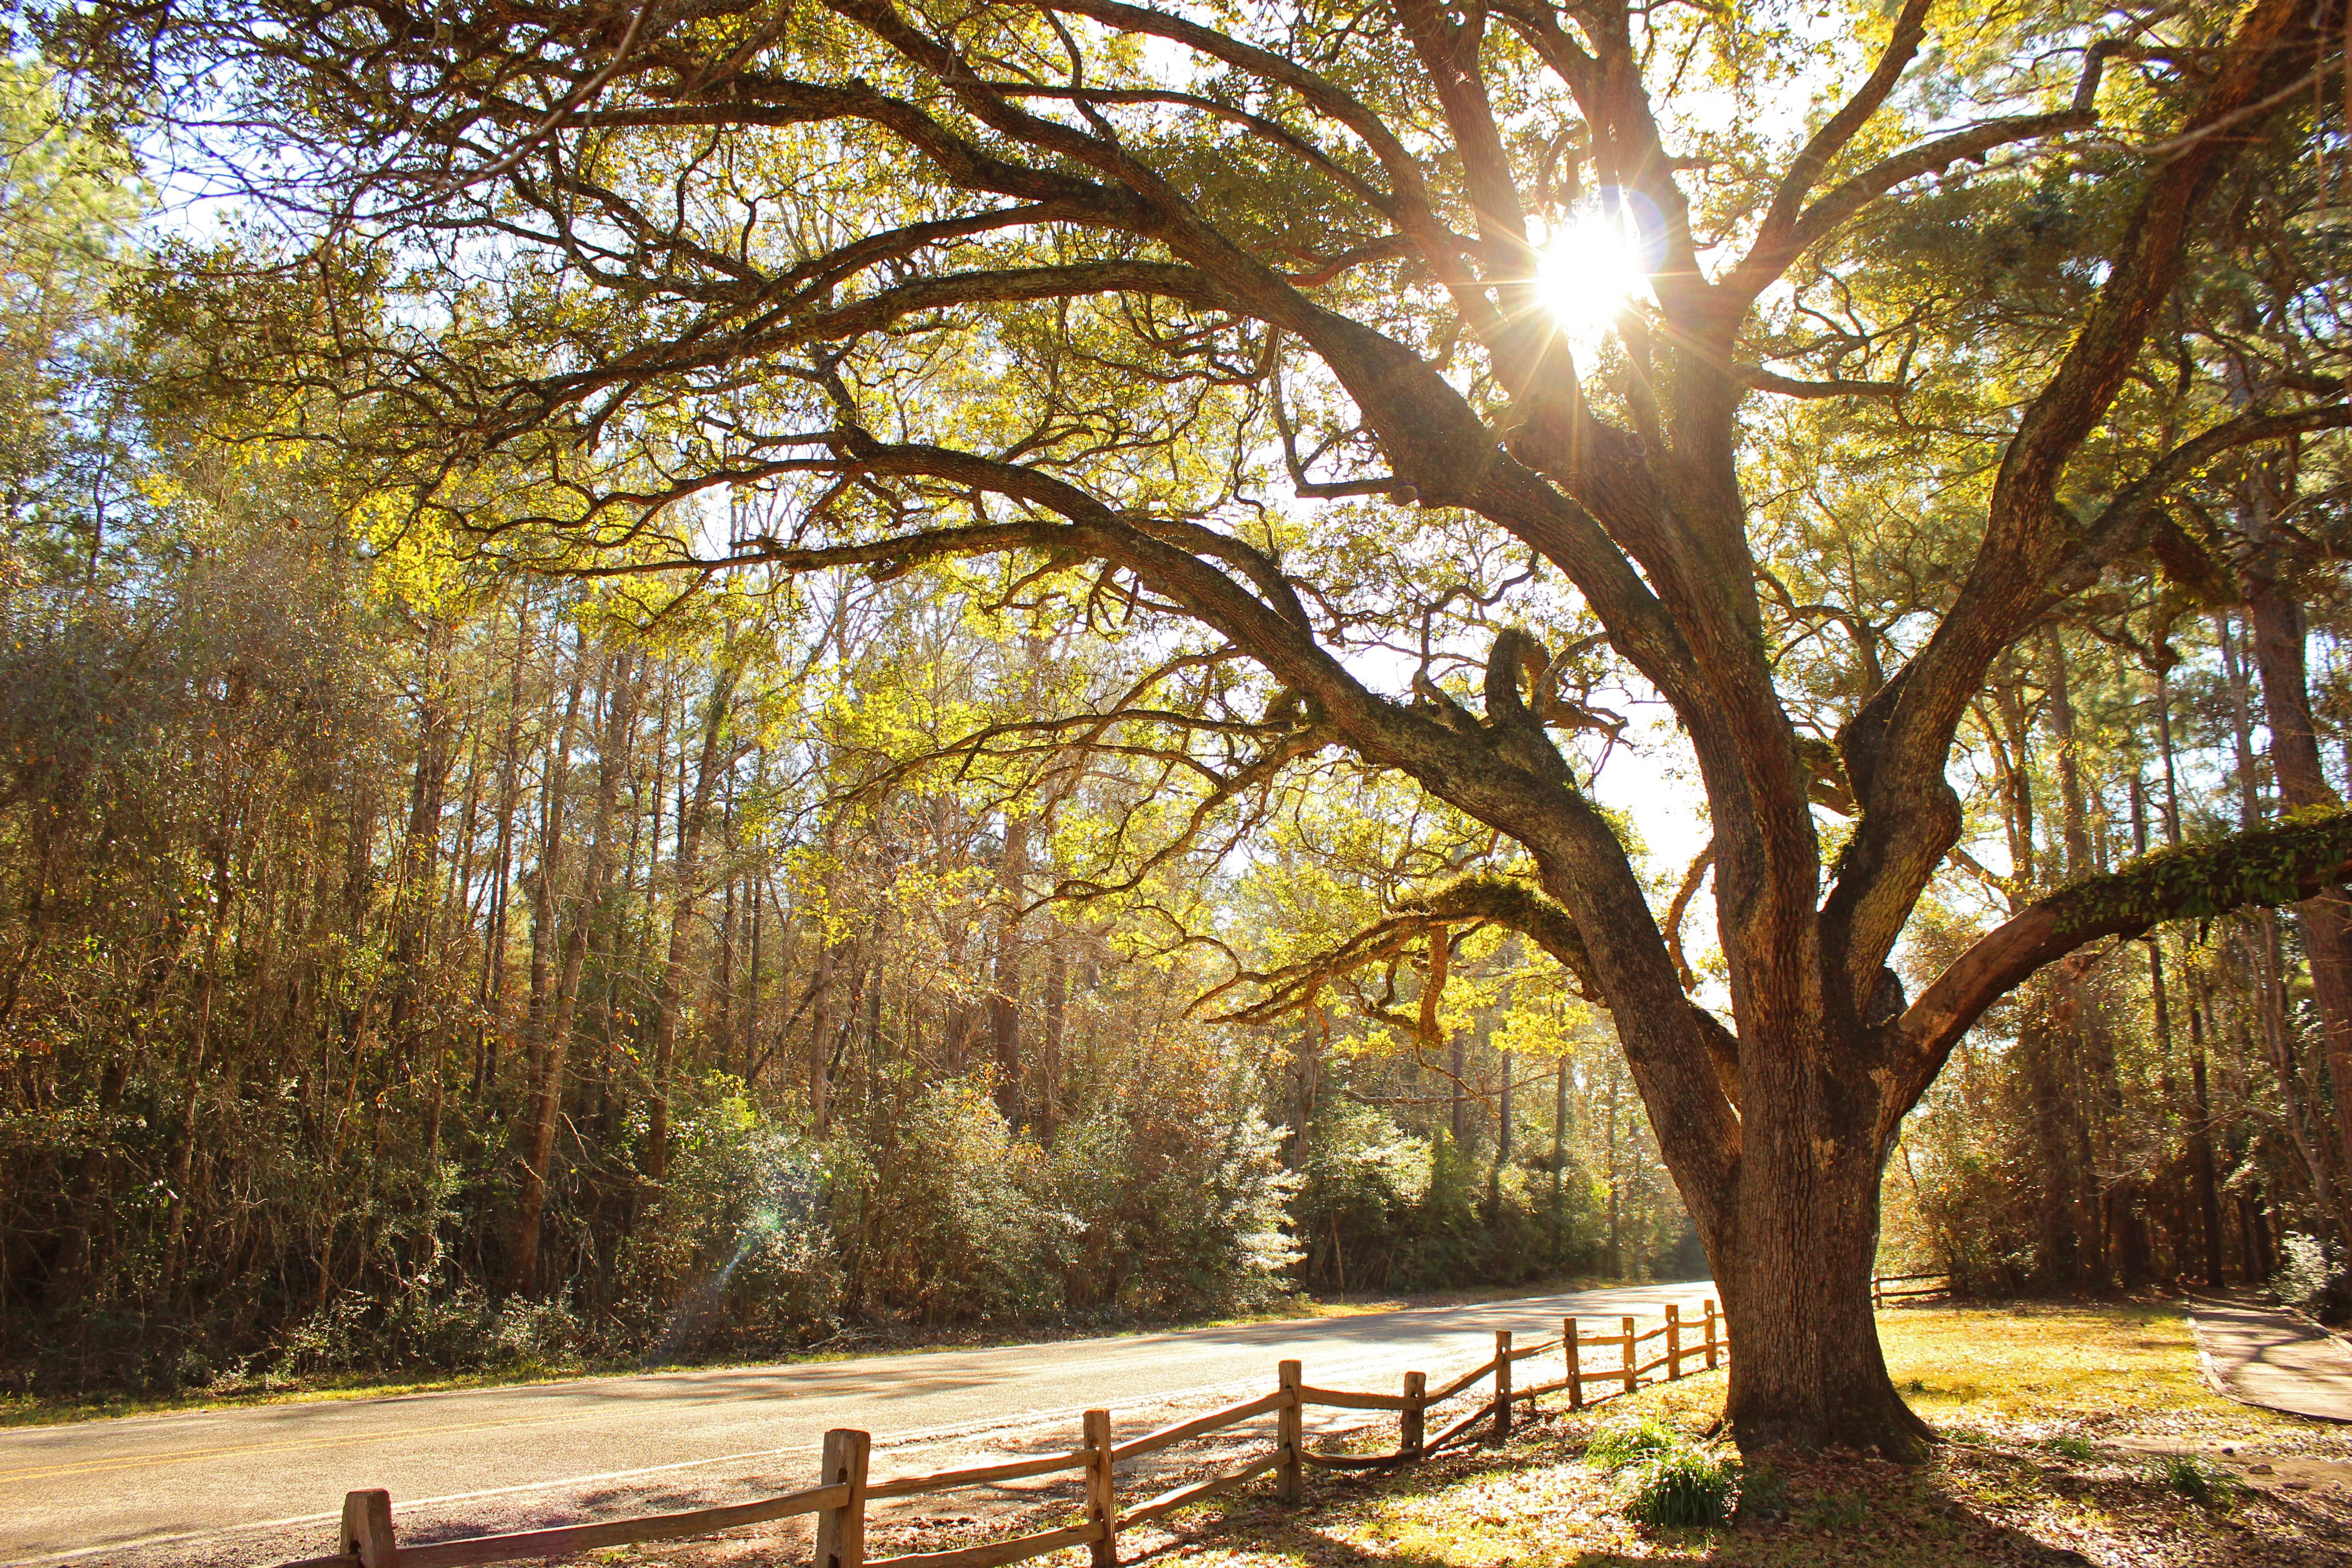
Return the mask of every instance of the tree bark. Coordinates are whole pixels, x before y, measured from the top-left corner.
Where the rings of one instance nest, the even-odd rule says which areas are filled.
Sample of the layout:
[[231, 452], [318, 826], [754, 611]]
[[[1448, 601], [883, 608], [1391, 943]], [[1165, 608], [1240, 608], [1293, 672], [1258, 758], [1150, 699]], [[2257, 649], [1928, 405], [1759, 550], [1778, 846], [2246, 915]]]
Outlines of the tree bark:
[[2068, 1123], [2074, 1101], [2059, 1033], [2047, 1017], [2048, 998], [2037, 998], [2036, 1013], [2021, 1028], [2017, 1047], [2029, 1087], [2038, 1181], [2042, 1194], [2040, 1219], [2038, 1282], [2047, 1289], [2066, 1292], [2080, 1289], [2085, 1273], [2077, 1196], [2082, 1182]]
[[1039, 1137], [1047, 1147], [1053, 1143], [1060, 1124], [1062, 1110], [1062, 1077], [1069, 976], [1066, 934], [1058, 921], [1051, 921], [1047, 927], [1043, 1026], [1038, 1066], [1040, 1090]]
[[[2276, 543], [2268, 537], [2267, 498], [2257, 485], [2249, 532], [2253, 548], [2241, 563], [2253, 658], [2261, 677], [2264, 715], [2272, 736], [2271, 763], [2283, 805], [2291, 812], [2339, 808], [2343, 803], [2322, 769], [2309, 701], [2303, 610], [2282, 576]], [[2295, 907], [2309, 964], [2333, 1108], [2338, 1171], [2352, 1171], [2352, 903], [2339, 887], [2330, 887]]]
[[[1878, 1339], [1871, 1289], [1879, 1231], [1880, 1178], [1886, 1152], [1874, 1133], [1874, 1110], [1828, 1075], [1798, 1071], [1760, 1075], [1742, 1090], [1759, 1110], [1783, 1096], [1806, 1102], [1811, 1137], [1773, 1136], [1766, 1128], [1780, 1117], [1751, 1112], [1742, 1120], [1753, 1131], [1746, 1142], [1738, 1244], [1712, 1248], [1733, 1345], [1725, 1416], [1748, 1453], [1777, 1446], [1818, 1447], [1825, 1440], [1900, 1459], [1916, 1458], [1935, 1437], [1931, 1428], [1904, 1404], [1888, 1375]], [[1800, 1190], [1808, 1195], [1803, 1204], [1788, 1204], [1778, 1194]]]
[[993, 973], [988, 1009], [996, 1079], [995, 1095], [998, 1110], [1010, 1126], [1021, 1127], [1025, 1116], [1020, 1005], [1024, 965], [1023, 908], [1026, 900], [1031, 825], [1028, 817], [1006, 812], [998, 878], [996, 915], [993, 931]]
[[457, 719], [446, 690], [449, 646], [454, 630], [446, 620], [429, 623], [424, 644], [417, 702], [417, 748], [398, 879], [394, 892], [394, 990], [385, 1014], [385, 1029], [394, 1050], [405, 1055], [415, 1048], [414, 1019], [422, 997], [426, 919], [433, 903], [429, 887], [437, 865], [446, 785], [454, 762]]
[[814, 935], [819, 949], [813, 985], [815, 994], [806, 1068], [810, 1130], [813, 1136], [822, 1138], [828, 1132], [831, 1110], [830, 1082], [830, 1056], [834, 1031], [832, 1020], [832, 994], [835, 979], [836, 950], [828, 934], [821, 913]]
[[1550, 1204], [1553, 1224], [1553, 1263], [1556, 1268], [1565, 1263], [1566, 1215], [1564, 1177], [1567, 1164], [1570, 1068], [1568, 1058], [1562, 1057], [1556, 1064], [1555, 1095]]
[[2192, 981], [2189, 997], [2191, 1080], [2191, 1129], [2189, 1140], [2192, 1179], [2200, 1216], [2204, 1283], [2218, 1289], [2225, 1284], [2221, 1232], [2222, 1223], [2212, 1135], [2203, 1019], [2203, 1001]]
[[2067, 654], [2062, 638], [2054, 626], [2044, 628], [2045, 662], [2052, 727], [2055, 740], [2061, 790], [2062, 840], [2065, 879], [2078, 879], [2093, 873], [2091, 842], [2076, 737], [2075, 715], [2072, 701]]
[[[2317, 1100], [2304, 1088], [2302, 1066], [2286, 1022], [2286, 988], [2275, 914], [2264, 908], [2252, 917], [2252, 937], [2246, 946], [2255, 984], [2263, 1042], [2287, 1102], [2287, 1124], [2290, 1136], [2322, 1209], [2340, 1235], [2352, 1234], [2352, 1220], [2339, 1202], [2336, 1173], [2343, 1169], [2337, 1140], [2313, 1127]], [[2263, 819], [2258, 774], [2252, 744], [2252, 673], [2248, 668], [2250, 649], [2241, 647], [2226, 612], [2217, 611], [2213, 617], [2231, 706], [2236, 780], [2239, 787], [2241, 831], [2252, 829]]]
[[1497, 1098], [1496, 1142], [1490, 1177], [1490, 1203], [1499, 1211], [1502, 1177], [1512, 1152], [1514, 1112], [1513, 1057], [1508, 1049], [1499, 1052], [1500, 1086]]

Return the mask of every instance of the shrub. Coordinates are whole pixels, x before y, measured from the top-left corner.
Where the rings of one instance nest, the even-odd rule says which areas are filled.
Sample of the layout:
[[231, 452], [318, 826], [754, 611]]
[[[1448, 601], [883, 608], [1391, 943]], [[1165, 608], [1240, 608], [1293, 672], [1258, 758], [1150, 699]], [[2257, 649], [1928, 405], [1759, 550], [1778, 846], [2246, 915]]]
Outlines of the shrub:
[[2203, 1507], [2227, 1507], [2234, 1501], [2242, 1485], [2229, 1470], [2198, 1456], [2185, 1453], [2166, 1456], [2156, 1461], [2155, 1479], [2158, 1484], [2185, 1500]]
[[[824, 1211], [828, 1178], [824, 1150], [795, 1131], [768, 1120], [732, 1076], [713, 1073], [675, 1092], [670, 1163], [660, 1195], [641, 1218], [622, 1255], [616, 1314], [630, 1321], [613, 1325], [625, 1342], [662, 1362], [735, 1339], [762, 1344], [814, 1338], [836, 1320], [842, 1283]], [[540, 1356], [550, 1326], [518, 1323], [506, 1336], [524, 1342], [517, 1360]]]
[[521, 1368], [540, 1368], [562, 1365], [578, 1358], [588, 1347], [588, 1331], [565, 1302], [509, 1300], [498, 1310], [488, 1335], [492, 1348], [487, 1364]]
[[1048, 1236], [1070, 1309], [1081, 1312], [1111, 1311], [1150, 1319], [1253, 1308], [1271, 1300], [1284, 1289], [1283, 1274], [1300, 1256], [1286, 1231], [1286, 1206], [1299, 1181], [1281, 1165], [1279, 1138], [1251, 1108], [1230, 1059], [1203, 1039], [1179, 1033], [1160, 1039], [1129, 1068], [1129, 1081], [1060, 1131], [1042, 1173], [1038, 1206], [1058, 1221]]
[[1661, 1528], [1709, 1527], [1727, 1523], [1738, 1488], [1733, 1468], [1720, 1457], [1678, 1446], [1639, 1463], [1628, 1470], [1628, 1485], [1622, 1507], [1626, 1517], [1640, 1525]]
[[860, 1141], [836, 1140], [835, 1160], [845, 1179], [836, 1195], [836, 1224], [856, 1238], [853, 1261], [860, 1292], [851, 1310], [886, 1313], [927, 1324], [1011, 1321], [1055, 1315], [1063, 1306], [1062, 1283], [1051, 1258], [1051, 1229], [1062, 1221], [1056, 1205], [1039, 1202], [1046, 1157], [1034, 1142], [1016, 1137], [993, 1103], [992, 1078], [978, 1074], [927, 1085], [907, 1083], [905, 1099], [888, 1109], [896, 1125], [869, 1124]]
[[1614, 1473], [1639, 1463], [1670, 1455], [1685, 1447], [1681, 1435], [1652, 1415], [1617, 1416], [1601, 1425], [1586, 1447], [1585, 1458], [1590, 1462]]
[[2294, 1232], [2283, 1237], [2284, 1263], [2273, 1280], [2273, 1290], [2283, 1303], [2309, 1310], [2317, 1307], [2326, 1294], [2334, 1270], [2325, 1243], [2314, 1236]]

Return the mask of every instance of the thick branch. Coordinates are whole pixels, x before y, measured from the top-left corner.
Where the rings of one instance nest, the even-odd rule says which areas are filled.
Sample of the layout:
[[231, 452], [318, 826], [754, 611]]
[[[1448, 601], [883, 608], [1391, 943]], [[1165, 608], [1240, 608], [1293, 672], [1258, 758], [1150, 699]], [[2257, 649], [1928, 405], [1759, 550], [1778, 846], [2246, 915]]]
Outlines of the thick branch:
[[[1328, 952], [1283, 969], [1250, 977], [1268, 989], [1263, 998], [1227, 1016], [1236, 1021], [1262, 1021], [1309, 1002], [1333, 976], [1394, 954], [1416, 935], [1467, 921], [1496, 925], [1526, 935], [1567, 969], [1577, 992], [1588, 1000], [1603, 1001], [1583, 937], [1569, 910], [1523, 881], [1497, 875], [1482, 874], [1465, 877], [1402, 900], [1402, 912], [1360, 931]], [[1734, 1110], [1739, 1101], [1737, 1039], [1707, 1010], [1686, 1004], [1717, 1085]]]
[[2091, 116], [2070, 110], [2044, 114], [2004, 117], [1970, 126], [1892, 155], [1832, 187], [1777, 236], [1759, 236], [1726, 283], [1750, 299], [1763, 291], [1810, 249], [1832, 236], [1868, 204], [1916, 177], [1939, 173], [1960, 159], [1979, 157], [2002, 146], [2092, 124]]
[[2213, 426], [2165, 452], [2136, 480], [2116, 492], [2080, 532], [2078, 546], [2052, 581], [2050, 596], [2061, 599], [2089, 586], [2107, 566], [2147, 542], [2159, 517], [2156, 505], [2167, 490], [2228, 452], [2316, 430], [2352, 426], [2352, 404], [2336, 402], [2274, 413], [2245, 415]]
[[[2109, 273], [2058, 371], [2028, 407], [2003, 455], [1979, 554], [1952, 608], [1918, 657], [1856, 719], [1840, 742], [1865, 811], [1824, 912], [1833, 944], [1843, 951], [1847, 981], [1858, 995], [1872, 984], [1922, 889], [1959, 832], [1959, 809], [1943, 775], [1953, 739], [1992, 661], [2029, 626], [2074, 541], [2056, 491], [2076, 451], [2103, 418], [2138, 357], [2150, 325], [2182, 275], [2196, 216], [2243, 138], [2213, 138], [2197, 143], [2150, 185], [2109, 258]], [[2306, 68], [2316, 41], [2306, 0], [2257, 0], [2243, 15], [2210, 84], [2189, 119], [2192, 127], [2229, 121]]]
[[1798, 222], [1804, 202], [1822, 175], [1884, 103], [1926, 37], [1926, 18], [1934, 0], [1907, 0], [1873, 73], [1840, 110], [1811, 138], [1780, 182], [1758, 232], [1751, 254], [1783, 249]]
[[2352, 876], [2352, 811], [2308, 815], [2276, 826], [2151, 855], [2115, 873], [2082, 881], [2031, 906], [1981, 939], [1943, 973], [1897, 1019], [1895, 1058], [1906, 1079], [1889, 1102], [1896, 1117], [1915, 1103], [1965, 1032], [1990, 1007], [2044, 964], [2103, 936], [2134, 937], [2168, 920], [2207, 919], [2243, 907], [2296, 902]]

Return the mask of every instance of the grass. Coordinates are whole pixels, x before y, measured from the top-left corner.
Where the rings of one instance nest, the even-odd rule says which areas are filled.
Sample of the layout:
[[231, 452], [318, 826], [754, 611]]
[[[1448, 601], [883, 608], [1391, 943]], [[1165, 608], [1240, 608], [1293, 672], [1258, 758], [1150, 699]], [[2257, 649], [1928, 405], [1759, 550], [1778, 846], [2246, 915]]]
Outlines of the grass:
[[1738, 1468], [1723, 1455], [1678, 1446], [1633, 1466], [1627, 1473], [1622, 1512], [1633, 1523], [1656, 1529], [1709, 1528], [1729, 1522], [1739, 1479]]
[[1708, 1435], [1721, 1409], [1722, 1374], [1696, 1377], [1575, 1416], [1551, 1409], [1502, 1450], [1474, 1450], [1384, 1479], [1318, 1479], [1308, 1508], [1296, 1512], [1245, 1499], [1202, 1514], [1182, 1537], [1122, 1541], [1122, 1556], [1160, 1544], [1192, 1568], [1608, 1568], [1651, 1562], [1757, 1568], [2046, 1568], [2087, 1563], [2157, 1568], [2300, 1568], [2352, 1562], [2352, 1444], [2345, 1430], [2237, 1405], [2203, 1387], [2184, 1317], [2168, 1305], [2119, 1308], [1901, 1308], [1881, 1320], [1889, 1369], [1912, 1403], [1947, 1437], [1926, 1464], [1904, 1467], [1865, 1455], [1779, 1457], [1744, 1475]]
[[1613, 1472], [1647, 1460], [1660, 1458], [1682, 1447], [1683, 1436], [1651, 1412], [1628, 1410], [1624, 1415], [1603, 1420], [1588, 1443], [1584, 1455], [1588, 1463]]
[[2231, 1506], [2245, 1489], [2231, 1470], [2196, 1454], [2181, 1453], [2159, 1457], [2153, 1468], [2153, 1479], [2165, 1489], [2191, 1502], [2208, 1508]]

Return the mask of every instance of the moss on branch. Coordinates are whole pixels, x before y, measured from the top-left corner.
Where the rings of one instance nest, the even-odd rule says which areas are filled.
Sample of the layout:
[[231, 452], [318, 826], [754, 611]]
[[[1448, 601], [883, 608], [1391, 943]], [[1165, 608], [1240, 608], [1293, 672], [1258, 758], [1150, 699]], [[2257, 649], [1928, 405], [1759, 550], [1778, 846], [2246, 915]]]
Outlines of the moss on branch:
[[1471, 874], [1417, 893], [1402, 901], [1402, 909], [1443, 920], [1480, 919], [1523, 932], [1566, 965], [1589, 989], [1590, 956], [1573, 918], [1565, 908], [1521, 880], [1495, 874]]
[[2131, 935], [2168, 921], [2208, 918], [2242, 907], [2285, 904], [2311, 896], [2352, 863], [2352, 810], [2330, 808], [2298, 814], [2278, 825], [2210, 842], [2161, 850], [2141, 858], [2114, 873], [2087, 879], [2053, 894], [2046, 905], [2062, 926]]

